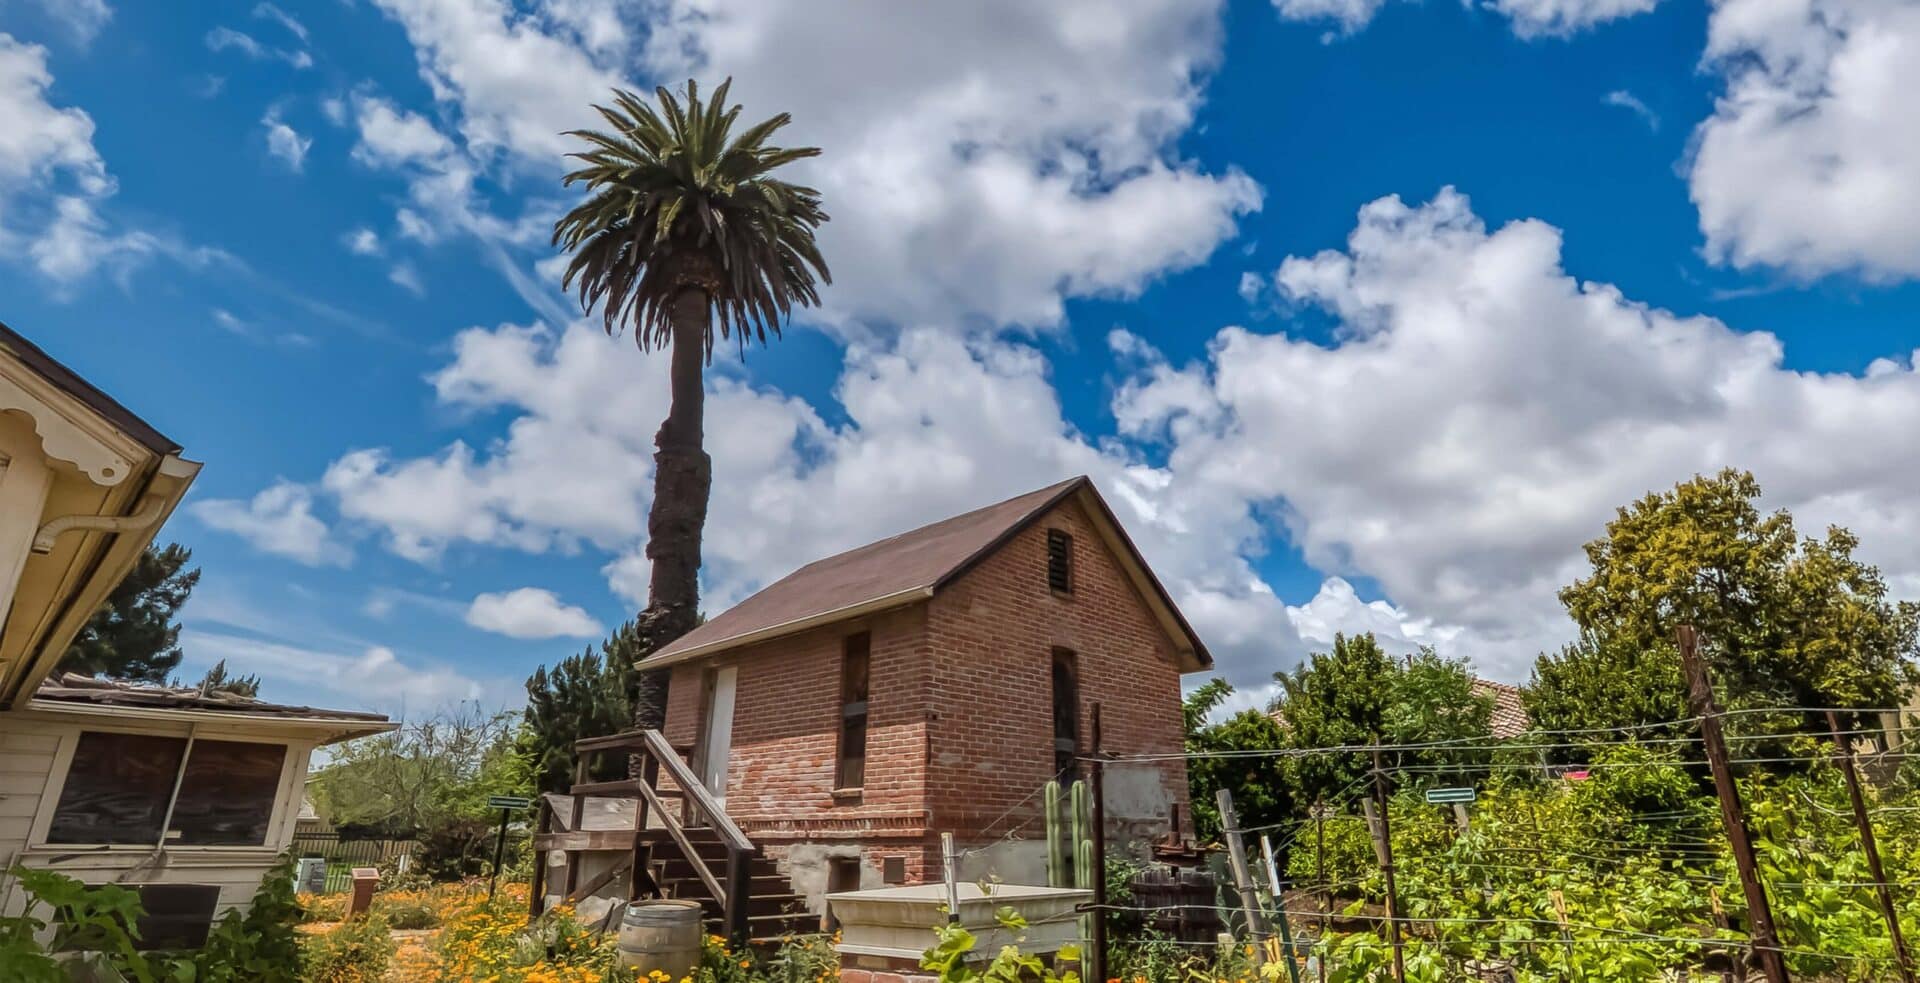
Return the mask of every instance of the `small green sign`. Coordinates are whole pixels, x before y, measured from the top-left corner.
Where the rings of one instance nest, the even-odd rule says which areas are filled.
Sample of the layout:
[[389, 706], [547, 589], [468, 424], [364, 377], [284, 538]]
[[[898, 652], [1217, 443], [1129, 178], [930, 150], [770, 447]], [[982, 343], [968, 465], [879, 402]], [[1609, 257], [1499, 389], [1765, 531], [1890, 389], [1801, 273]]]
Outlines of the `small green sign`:
[[1471, 803], [1476, 800], [1476, 790], [1471, 787], [1427, 788], [1425, 800], [1431, 804], [1458, 804]]
[[517, 810], [527, 810], [531, 805], [531, 800], [525, 797], [505, 796], [489, 796], [488, 803], [488, 809]]

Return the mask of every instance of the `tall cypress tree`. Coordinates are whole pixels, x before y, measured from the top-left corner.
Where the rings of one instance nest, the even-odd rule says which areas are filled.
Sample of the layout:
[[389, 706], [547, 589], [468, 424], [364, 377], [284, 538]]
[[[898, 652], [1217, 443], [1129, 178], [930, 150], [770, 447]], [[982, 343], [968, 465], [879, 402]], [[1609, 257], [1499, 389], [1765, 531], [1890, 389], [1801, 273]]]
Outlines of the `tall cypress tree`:
[[199, 568], [187, 568], [193, 552], [175, 543], [162, 548], [149, 546], [136, 564], [77, 635], [59, 668], [63, 671], [150, 683], [163, 683], [183, 659], [177, 642], [181, 626], [173, 619], [201, 577]]

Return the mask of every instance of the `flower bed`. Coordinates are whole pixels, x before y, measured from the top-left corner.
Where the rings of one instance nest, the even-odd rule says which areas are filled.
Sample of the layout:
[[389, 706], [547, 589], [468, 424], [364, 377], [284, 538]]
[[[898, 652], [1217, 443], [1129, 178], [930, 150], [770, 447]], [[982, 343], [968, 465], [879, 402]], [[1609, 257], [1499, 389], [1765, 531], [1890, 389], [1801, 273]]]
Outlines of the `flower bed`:
[[[347, 923], [312, 923], [302, 927], [304, 950], [325, 955], [325, 964], [313, 963], [329, 983], [467, 983], [474, 980], [489, 983], [828, 983], [837, 976], [837, 957], [824, 937], [797, 937], [771, 954], [735, 953], [717, 936], [706, 937], [701, 965], [689, 979], [673, 981], [658, 973], [648, 981], [619, 966], [615, 933], [598, 933], [579, 921], [567, 907], [528, 923], [526, 884], [503, 885], [496, 899], [488, 901], [483, 887], [448, 885], [378, 894], [368, 919]], [[370, 924], [393, 929], [391, 946], [368, 945], [364, 936]], [[338, 915], [326, 899], [307, 899], [308, 915]], [[401, 923], [419, 926], [416, 931], [401, 930]]]

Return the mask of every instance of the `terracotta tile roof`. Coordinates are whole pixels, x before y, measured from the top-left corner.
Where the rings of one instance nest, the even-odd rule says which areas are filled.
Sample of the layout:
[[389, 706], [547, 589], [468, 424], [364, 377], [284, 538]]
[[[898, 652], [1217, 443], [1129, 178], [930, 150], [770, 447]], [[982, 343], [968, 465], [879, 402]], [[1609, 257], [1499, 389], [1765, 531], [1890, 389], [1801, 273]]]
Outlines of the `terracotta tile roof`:
[[1086, 491], [1097, 521], [1104, 519], [1111, 527], [1123, 551], [1131, 555], [1147, 583], [1142, 592], [1157, 597], [1191, 643], [1196, 658], [1203, 666], [1212, 664], [1206, 652], [1126, 536], [1087, 477], [1081, 476], [807, 564], [711, 619], [642, 661], [643, 666], [674, 662], [929, 597], [1030, 522], [1076, 492]]
[[203, 692], [196, 687], [176, 687], [134, 683], [93, 677], [72, 673], [64, 673], [43, 682], [34, 697], [38, 700], [94, 705], [226, 712], [261, 716], [377, 723], [389, 722], [385, 715], [368, 712], [320, 709], [303, 706], [276, 704], [224, 691]]
[[1531, 721], [1523, 706], [1520, 687], [1479, 678], [1474, 678], [1472, 685], [1474, 694], [1490, 696], [1495, 701], [1491, 722], [1491, 733], [1494, 738], [1507, 739], [1518, 736], [1531, 728]]

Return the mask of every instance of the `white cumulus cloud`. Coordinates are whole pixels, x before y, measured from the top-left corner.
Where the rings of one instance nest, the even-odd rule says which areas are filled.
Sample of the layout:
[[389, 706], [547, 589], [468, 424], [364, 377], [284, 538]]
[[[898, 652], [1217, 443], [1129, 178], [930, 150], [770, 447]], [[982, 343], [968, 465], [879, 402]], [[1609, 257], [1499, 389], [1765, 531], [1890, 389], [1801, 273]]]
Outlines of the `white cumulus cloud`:
[[284, 162], [290, 170], [297, 173], [303, 170], [305, 158], [312, 145], [312, 138], [304, 137], [281, 119], [277, 113], [270, 112], [261, 120], [269, 153]]
[[230, 499], [212, 499], [193, 503], [190, 512], [208, 527], [237, 535], [263, 552], [290, 558], [307, 565], [344, 564], [351, 558], [348, 550], [331, 538], [326, 523], [312, 513], [313, 497], [309, 488], [282, 479], [245, 501]]
[[[1524, 40], [1544, 38], [1566, 38], [1608, 22], [1650, 12], [1660, 0], [1488, 0], [1483, 5], [1507, 18], [1514, 35]], [[1385, 5], [1388, 0], [1271, 0], [1282, 19], [1309, 22], [1331, 22], [1339, 28], [1339, 33], [1350, 35], [1365, 27]], [[1336, 35], [1328, 34], [1322, 41], [1332, 41]]]
[[[1095, 0], [1042, 4], [1018, 2], [907, 7], [810, 5], [731, 0], [636, 5], [631, 16], [646, 28], [629, 33], [577, 3], [549, 0], [524, 11], [452, 0], [379, 0], [414, 45], [422, 74], [455, 121], [470, 170], [504, 167], [552, 176], [576, 142], [560, 134], [569, 127], [599, 124], [588, 104], [606, 101], [612, 86], [736, 76], [734, 95], [756, 116], [791, 110], [797, 120], [782, 139], [823, 145], [828, 156], [796, 167], [795, 174], [822, 188], [834, 219], [821, 233], [836, 274], [827, 318], [895, 323], [1013, 323], [1044, 328], [1060, 321], [1064, 296], [1129, 295], [1166, 271], [1199, 264], [1262, 199], [1258, 185], [1238, 171], [1211, 172], [1174, 151], [1192, 121], [1223, 44], [1219, 5], [1191, 0], [1149, 0], [1117, 6]], [[816, 55], [848, 37], [863, 38], [860, 64]], [[502, 239], [522, 228], [518, 220], [477, 233]]]
[[1908, 354], [1882, 360], [1863, 376], [1790, 371], [1778, 338], [1637, 303], [1609, 283], [1578, 280], [1562, 267], [1560, 230], [1534, 219], [1487, 229], [1463, 196], [1447, 188], [1425, 205], [1388, 197], [1365, 206], [1345, 249], [1287, 259], [1276, 273], [1275, 287], [1295, 303], [1320, 307], [1340, 320], [1334, 344], [1231, 327], [1215, 337], [1205, 363], [1163, 370], [1121, 393], [1115, 413], [1125, 426], [1167, 426], [1178, 440], [1168, 463], [1174, 473], [1274, 510], [1311, 564], [1330, 572], [1364, 574], [1379, 583], [1398, 610], [1455, 634], [1450, 645], [1509, 676], [1523, 673], [1526, 659], [1572, 634], [1553, 594], [1583, 567], [1579, 544], [1600, 534], [1615, 507], [1691, 476], [1733, 465], [1755, 471], [1774, 505], [1791, 507], [1809, 532], [1838, 521], [1863, 536], [1866, 555], [1900, 580], [1920, 573], [1920, 465], [1859, 434], [1896, 433], [1920, 411], [1920, 383]]
[[1739, 267], [1770, 267], [1804, 279], [1839, 272], [1884, 282], [1920, 276], [1920, 101], [1920, 6], [1898, 0], [1719, 0], [1711, 16], [1705, 64], [1726, 82], [1712, 115], [1697, 128], [1688, 179], [1710, 256]]
[[564, 604], [553, 591], [528, 587], [506, 592], [479, 594], [474, 598], [465, 615], [466, 622], [476, 628], [518, 639], [546, 639], [560, 637], [593, 637], [603, 632], [600, 624], [581, 607]]

